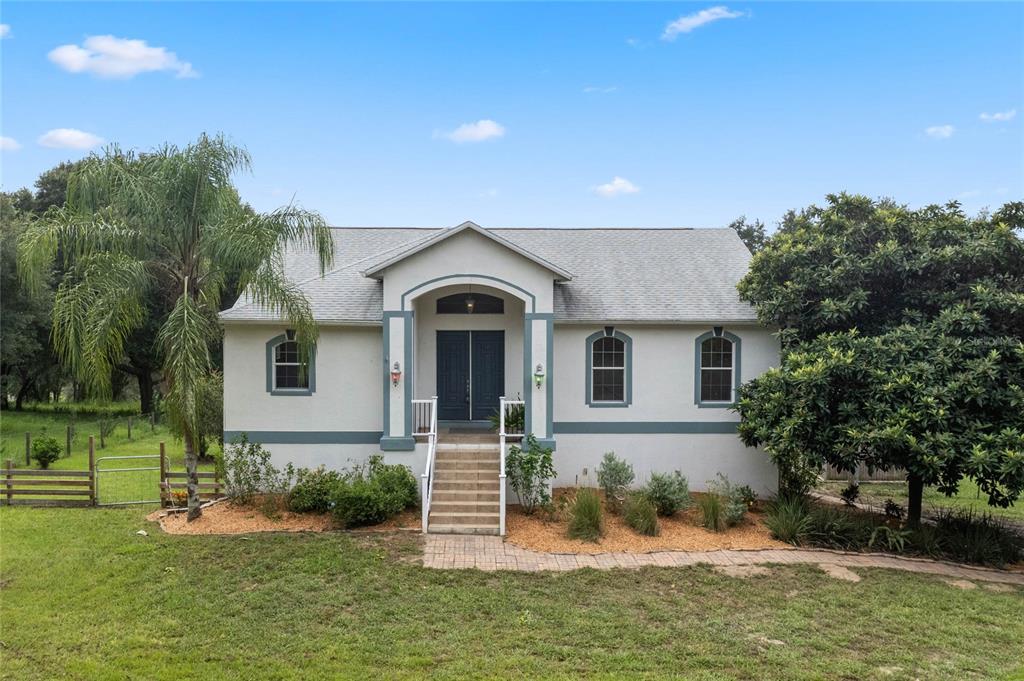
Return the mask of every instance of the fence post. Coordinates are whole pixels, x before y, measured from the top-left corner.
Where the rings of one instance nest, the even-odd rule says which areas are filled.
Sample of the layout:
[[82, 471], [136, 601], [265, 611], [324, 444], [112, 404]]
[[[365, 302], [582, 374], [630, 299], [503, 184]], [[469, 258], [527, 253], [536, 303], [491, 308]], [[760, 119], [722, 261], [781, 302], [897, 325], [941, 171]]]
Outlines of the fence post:
[[149, 420], [151, 428], [151, 432], [155, 432], [155, 412], [151, 412], [149, 415]]
[[96, 486], [94, 440], [94, 436], [89, 436], [88, 445], [88, 458], [90, 490], [90, 504], [93, 506], [97, 505], [97, 491]]
[[161, 507], [167, 507], [167, 497], [165, 494], [164, 483], [167, 479], [167, 471], [165, 447], [165, 443], [162, 440], [159, 445], [160, 467], [160, 475], [159, 484]]
[[26, 431], [25, 436], [25, 458], [26, 466], [31, 466], [31, 433]]
[[129, 441], [132, 439], [132, 416], [128, 416], [127, 421], [127, 437]]
[[12, 501], [12, 476], [11, 471], [13, 467], [13, 463], [11, 459], [6, 459], [6, 497], [7, 505], [11, 507]]
[[66, 450], [65, 454], [67, 458], [71, 456], [72, 437], [72, 426], [67, 424], [66, 429]]

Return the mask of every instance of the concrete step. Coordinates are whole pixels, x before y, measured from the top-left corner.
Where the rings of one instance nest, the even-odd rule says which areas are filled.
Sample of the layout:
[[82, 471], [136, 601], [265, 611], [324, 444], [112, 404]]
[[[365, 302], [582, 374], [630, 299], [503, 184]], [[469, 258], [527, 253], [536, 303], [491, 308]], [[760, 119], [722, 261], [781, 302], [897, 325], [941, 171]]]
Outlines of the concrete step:
[[499, 512], [499, 506], [497, 502], [493, 501], [442, 500], [432, 499], [431, 506], [431, 513], [461, 513], [484, 514], [495, 514]]
[[433, 487], [434, 493], [450, 491], [461, 491], [469, 493], [499, 493], [500, 487], [498, 479], [495, 477], [480, 479], [473, 478], [469, 479], [455, 478], [453, 477], [447, 478], [435, 476]]
[[428, 533], [445, 534], [484, 535], [498, 535], [501, 527], [497, 524], [485, 525], [437, 525], [431, 524], [428, 528]]
[[435, 470], [434, 479], [437, 482], [443, 481], [470, 482], [492, 482], [496, 484], [499, 480], [497, 471], [462, 470], [454, 469], [452, 470]]
[[498, 475], [500, 471], [500, 465], [498, 461], [473, 460], [466, 460], [444, 461], [439, 460], [435, 462], [434, 469], [435, 473], [439, 472], [466, 471], [485, 472]]
[[440, 453], [467, 452], [480, 452], [497, 453], [500, 448], [498, 443], [490, 444], [463, 444], [439, 442], [435, 450]]
[[500, 456], [498, 450], [438, 450], [436, 454], [436, 461], [443, 461], [482, 460], [500, 462]]
[[432, 508], [428, 519], [430, 524], [449, 525], [482, 525], [487, 526], [499, 524], [500, 514], [497, 509], [490, 513], [485, 512], [467, 511], [458, 512], [436, 511]]
[[437, 502], [449, 501], [458, 502], [487, 502], [498, 503], [500, 500], [500, 492], [496, 488], [492, 491], [482, 491], [473, 489], [443, 490], [438, 490], [435, 485], [432, 495], [432, 501]]

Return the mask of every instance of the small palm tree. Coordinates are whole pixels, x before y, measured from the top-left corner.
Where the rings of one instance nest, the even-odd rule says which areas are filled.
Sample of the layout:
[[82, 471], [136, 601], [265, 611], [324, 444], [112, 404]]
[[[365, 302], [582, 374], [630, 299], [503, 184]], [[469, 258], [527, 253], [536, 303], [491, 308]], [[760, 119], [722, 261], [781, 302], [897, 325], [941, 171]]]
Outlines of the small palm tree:
[[55, 294], [52, 340], [59, 355], [94, 394], [109, 395], [111, 370], [121, 360], [129, 334], [155, 318], [169, 413], [183, 435], [188, 483], [188, 520], [200, 517], [197, 480], [199, 418], [196, 387], [211, 370], [210, 346], [221, 339], [217, 316], [223, 292], [231, 284], [246, 292], [249, 300], [273, 311], [294, 330], [301, 351], [309, 356], [318, 331], [307, 299], [283, 274], [283, 253], [290, 244], [314, 249], [323, 275], [334, 257], [330, 230], [320, 214], [290, 205], [267, 213], [257, 213], [241, 202], [231, 176], [250, 167], [249, 153], [220, 137], [203, 136], [183, 149], [168, 144], [150, 153], [138, 154], [114, 146], [83, 161], [69, 178], [66, 206], [52, 209], [26, 230], [19, 242], [19, 270], [26, 284], [39, 289], [59, 257], [67, 273]]

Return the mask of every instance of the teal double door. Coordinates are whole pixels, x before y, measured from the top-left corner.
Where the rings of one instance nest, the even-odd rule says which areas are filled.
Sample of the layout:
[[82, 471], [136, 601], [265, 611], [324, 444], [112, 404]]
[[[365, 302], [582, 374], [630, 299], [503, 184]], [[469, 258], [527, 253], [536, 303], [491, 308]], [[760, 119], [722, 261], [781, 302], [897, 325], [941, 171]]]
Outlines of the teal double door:
[[505, 378], [504, 374], [505, 358], [504, 331], [437, 331], [437, 371], [438, 419], [452, 421], [485, 420], [498, 409], [500, 398], [504, 391]]

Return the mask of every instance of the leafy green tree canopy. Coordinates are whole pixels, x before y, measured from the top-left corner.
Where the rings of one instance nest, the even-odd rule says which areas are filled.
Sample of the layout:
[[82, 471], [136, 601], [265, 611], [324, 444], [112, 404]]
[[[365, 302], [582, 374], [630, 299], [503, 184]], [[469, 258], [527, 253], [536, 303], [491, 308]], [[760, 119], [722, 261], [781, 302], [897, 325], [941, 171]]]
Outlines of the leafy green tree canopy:
[[783, 350], [782, 364], [742, 387], [739, 404], [741, 437], [749, 446], [761, 445], [779, 466], [783, 477], [827, 463], [852, 472], [861, 462], [871, 468], [904, 468], [909, 476], [912, 522], [919, 520], [922, 486], [932, 484], [951, 494], [964, 476], [974, 479], [992, 504], [1005, 506], [1018, 498], [1024, 486], [1024, 243], [1019, 236], [1021, 204], [1009, 204], [995, 214], [968, 218], [955, 203], [916, 210], [858, 196], [828, 196], [828, 205], [790, 214], [752, 263], [739, 287], [742, 297], [755, 305], [761, 322], [779, 329]]
[[764, 223], [760, 220], [756, 220], [748, 223], [745, 215], [739, 217], [728, 225], [729, 228], [734, 230], [740, 238], [752, 253], [756, 253], [763, 248], [768, 238]]

